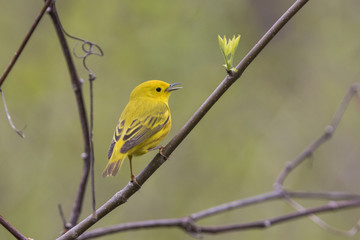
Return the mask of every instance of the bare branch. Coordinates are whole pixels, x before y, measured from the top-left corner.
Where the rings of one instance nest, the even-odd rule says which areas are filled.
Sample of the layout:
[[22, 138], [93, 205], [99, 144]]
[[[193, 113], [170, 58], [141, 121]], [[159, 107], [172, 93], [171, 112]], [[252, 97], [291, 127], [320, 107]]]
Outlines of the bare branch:
[[0, 215], [0, 224], [10, 232], [16, 239], [21, 240], [30, 240], [30, 238], [28, 238], [23, 235], [7, 221], [4, 217]]
[[234, 73], [234, 77], [237, 78], [241, 76], [245, 69], [246, 69], [262, 50], [285, 25], [309, 0], [297, 0], [276, 22], [265, 34], [258, 42], [249, 52], [236, 67], [237, 71], [237, 72]]
[[291, 220], [317, 213], [322, 213], [340, 209], [351, 208], [360, 206], [360, 199], [355, 199], [353, 200], [348, 200], [335, 202], [331, 202], [325, 205], [317, 206], [319, 207], [310, 208], [300, 212], [296, 212], [278, 217], [260, 221], [242, 224], [238, 224], [228, 225], [216, 227], [203, 227], [200, 229], [202, 233], [217, 233], [242, 230], [242, 229], [263, 228], [269, 227], [274, 225], [280, 223]]
[[[210, 234], [215, 234], [224, 232], [246, 230], [257, 228], [266, 228], [271, 226], [317, 213], [323, 213], [336, 210], [360, 206], [360, 197], [355, 199], [335, 202], [333, 201], [325, 205], [307, 209], [273, 218], [253, 222], [218, 226], [200, 226], [195, 223], [195, 219], [192, 218], [193, 214], [189, 217], [166, 219], [132, 222], [96, 229], [85, 233], [76, 239], [81, 240], [94, 238], [119, 232], [137, 229], [141, 229], [165, 227], [176, 227], [181, 228], [187, 232], [196, 236], [200, 236], [205, 233]], [[263, 198], [264, 195], [259, 195], [258, 198]], [[272, 196], [270, 192], [265, 195]]]
[[190, 215], [190, 218], [197, 220], [214, 215], [228, 211], [238, 208], [244, 207], [249, 205], [253, 205], [257, 203], [262, 203], [271, 200], [282, 198], [284, 194], [283, 193], [282, 191], [273, 191], [271, 192], [270, 192], [251, 197], [234, 201], [219, 205]]
[[51, 3], [51, 0], [47, 0], [44, 5], [39, 14], [36, 18], [33, 24], [26, 35], [15, 54], [11, 60], [9, 64], [0, 78], [0, 91], [3, 101], [5, 109], [6, 114], [8, 118], [8, 120], [11, 126], [14, 130], [20, 137], [25, 138], [25, 136], [22, 132], [22, 131], [16, 128], [11, 119], [6, 103], [5, 98], [1, 89], [1, 87], [3, 83], [12, 69], [25, 47], [39, 23], [47, 9]]
[[25, 134], [22, 131], [22, 130], [17, 129], [12, 121], [10, 114], [8, 110], [7, 104], [6, 103], [4, 94], [1, 88], [0, 87], [0, 92], [3, 102], [5, 110], [5, 112], [7, 116], [9, 122], [12, 128], [21, 138], [25, 138]]
[[173, 219], [166, 219], [150, 220], [144, 221], [132, 222], [101, 228], [96, 229], [83, 234], [78, 238], [76, 239], [86, 239], [98, 237], [103, 236], [105, 235], [104, 233], [106, 232], [106, 235], [128, 230], [141, 229], [153, 228], [160, 227], [180, 227], [184, 223], [183, 218], [177, 218]]
[[[313, 222], [322, 228], [332, 233], [343, 236], [347, 237], [351, 237], [355, 235], [359, 230], [359, 222], [353, 227], [349, 230], [341, 230], [329, 225], [319, 217], [318, 216], [314, 214], [310, 214], [309, 217]], [[294, 200], [289, 198], [286, 198], [287, 202], [295, 209], [299, 212], [306, 211], [306, 208], [304, 207]]]
[[44, 5], [39, 14], [35, 20], [29, 31], [22, 42], [19, 48], [15, 53], [8, 66], [5, 70], [3, 74], [0, 78], [0, 88], [13, 67], [24, 49], [28, 41], [32, 35], [38, 24], [42, 18], [47, 9], [50, 5], [52, 1], [53, 0], [47, 0]]
[[342, 102], [340, 106], [336, 112], [332, 120], [330, 125], [325, 128], [325, 132], [317, 139], [305, 149], [301, 152], [299, 156], [291, 162], [288, 163], [283, 170], [279, 175], [274, 185], [275, 188], [282, 188], [286, 177], [290, 174], [291, 171], [308, 157], [312, 156], [313, 152], [318, 148], [326, 141], [331, 138], [339, 123], [350, 101], [355, 94], [359, 91], [360, 85], [356, 83], [349, 87], [349, 89]]
[[104, 55], [103, 51], [100, 46], [95, 43], [83, 39], [78, 37], [73, 36], [66, 32], [58, 17], [58, 26], [61, 30], [63, 34], [70, 38], [81, 42], [81, 49], [84, 55], [78, 55], [75, 50], [78, 42], [75, 45], [73, 49], [73, 55], [78, 58], [82, 59], [83, 66], [87, 70], [89, 74], [90, 96], [90, 126], [89, 143], [90, 153], [89, 157], [90, 161], [91, 185], [92, 201], [93, 213], [93, 217], [96, 218], [96, 209], [95, 190], [94, 167], [94, 156], [93, 133], [93, 82], [95, 81], [96, 77], [95, 73], [87, 66], [86, 61], [87, 58], [92, 55], [102, 56]]
[[[227, 75], [225, 78], [210, 96], [206, 100], [188, 121], [181, 129], [178, 133], [165, 147], [162, 155], [158, 154], [153, 159], [136, 178], [141, 187], [147, 179], [166, 161], [166, 158], [161, 155], [169, 156], [192, 130], [211, 108], [227, 90], [241, 75], [252, 61], [280, 30], [309, 0], [297, 0], [283, 15], [274, 25], [243, 59], [236, 68], [238, 71], [232, 76]], [[123, 203], [136, 192], [137, 192], [140, 186], [129, 183], [122, 190], [118, 192], [108, 201], [96, 211], [97, 216], [97, 220], [94, 220], [91, 215], [57, 239], [61, 240], [70, 239], [74, 239], [81, 235], [85, 231], [108, 213]]]
[[[95, 188], [95, 182], [94, 163], [95, 159], [94, 150], [93, 131], [93, 124], [94, 120], [93, 115], [94, 111], [93, 102], [93, 83], [95, 79], [95, 75], [90, 72], [89, 71], [90, 99], [90, 140], [89, 138], [90, 146], [90, 162], [91, 180], [91, 184], [92, 202], [93, 218], [95, 219], [97, 218], [96, 213], [96, 207]], [[84, 60], [84, 64], [85, 66], [85, 62]]]
[[[92, 197], [93, 217], [96, 218], [96, 211], [95, 191], [94, 168], [94, 157], [93, 134], [93, 82], [96, 78], [95, 73], [87, 66], [86, 61], [87, 58], [92, 55], [103, 56], [104, 54], [100, 46], [92, 42], [73, 36], [66, 32], [62, 25], [56, 10], [55, 3], [52, 6], [52, 12], [49, 14], [51, 15], [58, 33], [62, 35], [59, 39], [63, 39], [64, 43], [66, 44], [62, 44], [63, 50], [67, 52], [65, 55], [69, 68], [70, 73], [72, 77], [73, 85], [75, 82], [76, 88], [81, 89], [81, 83], [78, 78], [72, 60], [71, 56], [67, 56], [69, 50], [66, 42], [65, 35], [68, 37], [81, 42], [81, 50], [85, 53], [82, 55], [77, 55], [75, 51], [76, 44], [73, 50], [74, 56], [82, 59], [83, 64], [84, 68], [88, 71], [89, 75], [90, 89], [90, 126], [89, 133], [84, 134], [84, 139], [88, 135], [88, 142], [89, 143], [85, 142], [85, 153], [83, 156], [84, 160], [89, 161], [88, 166], [84, 166], [83, 175], [84, 178], [79, 187], [78, 196], [79, 201], [77, 200], [75, 205], [78, 210], [72, 212], [74, 213], [76, 212], [80, 213], [82, 203], [80, 193], [82, 196], [85, 189], [86, 183], [84, 180], [88, 178], [89, 170], [91, 174], [91, 189]], [[78, 214], [73, 214], [70, 221], [72, 227], [76, 223], [78, 218]], [[80, 110], [80, 116], [86, 119], [85, 112]], [[87, 127], [84, 123], [83, 128]], [[89, 151], [87, 151], [87, 146], [88, 144]]]
[[[291, 173], [291, 171], [304, 161], [308, 157], [312, 156], [313, 152], [325, 142], [331, 138], [342, 118], [346, 109], [354, 95], [358, 93], [360, 86], [358, 83], [354, 83], [349, 89], [342, 102], [336, 112], [330, 124], [325, 128], [325, 132], [309, 146], [293, 161], [288, 163], [279, 175], [274, 185], [275, 189], [281, 190], [286, 177]], [[340, 230], [333, 227], [329, 225], [317, 216], [312, 213], [309, 217], [314, 223], [323, 228], [331, 232], [339, 235], [348, 236], [352, 236], [357, 233], [360, 227], [359, 225], [360, 219], [358, 224], [351, 229], [347, 231]], [[292, 199], [291, 199], [289, 195], [286, 199], [287, 201], [293, 208], [298, 210], [299, 212], [306, 211], [304, 207]], [[352, 197], [351, 195], [346, 197]], [[332, 198], [334, 195], [332, 193]]]
[[286, 196], [287, 196], [291, 198], [296, 198], [313, 199], [332, 200], [349, 200], [353, 199], [360, 198], [360, 194], [353, 194], [342, 192], [309, 192], [291, 191], [286, 191]]
[[[130, 222], [102, 228], [95, 229], [87, 232], [76, 239], [88, 239], [130, 230], [139, 229], [171, 227], [179, 227], [190, 233], [196, 234], [205, 233], [215, 233], [207, 227], [201, 227], [195, 224], [195, 222], [204, 218], [224, 213], [224, 212], [268, 201], [280, 199], [298, 198], [307, 199], [339, 200], [348, 200], [348, 204], [353, 204], [353, 200], [360, 200], [360, 194], [351, 194], [340, 192], [306, 192], [280, 191], [274, 190], [274, 191], [247, 198], [226, 203], [192, 214], [186, 217], [180, 218], [165, 219]], [[247, 227], [251, 228], [263, 226], [264, 228], [268, 221], [272, 222], [272, 220], [263, 220], [250, 223], [238, 225], [239, 229], [231, 229], [234, 230], [246, 230]], [[317, 210], [311, 214], [312, 209], [303, 209], [297, 213], [306, 211], [310, 215], [314, 213], [318, 213]], [[351, 234], [355, 234], [357, 226], [349, 231]], [[296, 215], [296, 212], [293, 219], [303, 217], [306, 215]], [[331, 210], [329, 209], [324, 209], [320, 208], [319, 212]], [[219, 231], [225, 231], [223, 226], [217, 229]], [[281, 217], [286, 220], [288, 215], [287, 215]], [[345, 209], [348, 206], [344, 205]], [[335, 203], [333, 200], [331, 204]], [[355, 204], [354, 207], [359, 206]], [[226, 229], [230, 227], [227, 225]], [[212, 229], [216, 229], [213, 226]]]
[[351, 194], [339, 192], [302, 192], [279, 190], [275, 190], [273, 191], [251, 197], [230, 202], [219, 205], [196, 213], [191, 214], [189, 217], [192, 219], [197, 220], [222, 213], [228, 211], [235, 209], [244, 207], [272, 200], [282, 199], [290, 197], [295, 198], [314, 199], [337, 200], [350, 200], [360, 198], [360, 195], [356, 194]]
[[61, 204], [58, 204], [58, 208], [61, 219], [63, 224], [63, 228], [64, 230], [69, 229], [70, 225], [69, 227], [65, 217]]
[[76, 225], [80, 215], [83, 203], [88, 177], [90, 169], [90, 138], [89, 127], [85, 107], [84, 101], [82, 93], [82, 85], [71, 56], [71, 55], [65, 36], [62, 30], [60, 21], [55, 7], [55, 3], [52, 3], [48, 11], [52, 20], [58, 36], [67, 64], [71, 79], [72, 85], [75, 95], [79, 113], [83, 136], [84, 146], [84, 153], [81, 155], [84, 161], [80, 184], [79, 185], [77, 194], [75, 202], [73, 206], [72, 214], [70, 218], [69, 223], [70, 227]]

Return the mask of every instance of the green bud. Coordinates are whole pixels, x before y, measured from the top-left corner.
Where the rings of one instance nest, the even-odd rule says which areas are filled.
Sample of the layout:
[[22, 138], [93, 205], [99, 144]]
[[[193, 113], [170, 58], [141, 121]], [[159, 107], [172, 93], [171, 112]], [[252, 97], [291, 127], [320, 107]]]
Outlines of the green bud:
[[227, 39], [225, 35], [222, 39], [218, 34], [218, 40], [221, 52], [222, 52], [225, 62], [225, 64], [224, 65], [227, 71], [236, 71], [236, 69], [232, 66], [235, 53], [237, 47], [240, 39], [241, 35], [238, 35], [236, 38], [234, 35], [232, 39]]

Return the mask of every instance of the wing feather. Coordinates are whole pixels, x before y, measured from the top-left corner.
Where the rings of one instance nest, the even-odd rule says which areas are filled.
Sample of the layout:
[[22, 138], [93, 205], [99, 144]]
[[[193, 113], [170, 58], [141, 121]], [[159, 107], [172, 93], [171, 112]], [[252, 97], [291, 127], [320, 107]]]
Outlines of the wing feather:
[[135, 128], [128, 128], [125, 133], [124, 138], [123, 136], [124, 143], [120, 150], [121, 153], [125, 153], [134, 147], [140, 144], [150, 137], [158, 132], [166, 125], [170, 118], [170, 115], [167, 107], [161, 110], [164, 111], [158, 111], [154, 114], [148, 113], [150, 114], [137, 119], [140, 124]]

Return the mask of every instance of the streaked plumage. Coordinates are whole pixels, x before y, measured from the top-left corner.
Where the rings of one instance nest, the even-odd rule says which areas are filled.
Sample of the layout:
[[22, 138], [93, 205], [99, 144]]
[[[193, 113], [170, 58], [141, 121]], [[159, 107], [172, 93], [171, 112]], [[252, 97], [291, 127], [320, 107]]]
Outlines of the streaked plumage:
[[171, 119], [170, 110], [168, 105], [168, 101], [171, 91], [179, 89], [178, 84], [170, 84], [157, 80], [151, 80], [138, 85], [132, 92], [128, 103], [120, 117], [119, 123], [115, 129], [108, 153], [108, 157], [109, 161], [103, 173], [103, 177], [110, 176], [115, 176], [122, 164], [125, 158], [128, 157], [130, 161], [130, 165], [131, 179], [135, 178], [132, 172], [132, 157], [144, 154], [150, 149], [156, 147], [165, 136], [169, 133], [171, 126]]

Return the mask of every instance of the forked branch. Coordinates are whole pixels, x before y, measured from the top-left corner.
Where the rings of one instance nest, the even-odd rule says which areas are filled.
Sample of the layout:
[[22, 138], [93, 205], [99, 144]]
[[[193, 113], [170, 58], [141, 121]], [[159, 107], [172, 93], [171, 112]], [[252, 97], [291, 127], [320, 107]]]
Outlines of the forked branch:
[[81, 212], [84, 199], [85, 191], [88, 180], [90, 169], [90, 137], [88, 121], [82, 92], [82, 84], [76, 70], [64, 33], [62, 30], [61, 24], [55, 6], [55, 1], [50, 6], [48, 11], [50, 16], [52, 20], [63, 51], [70, 75], [72, 84], [76, 99], [82, 130], [84, 146], [84, 153], [82, 154], [83, 160], [83, 168], [80, 182], [75, 202], [73, 206], [72, 214], [66, 228], [72, 228], [77, 222], [79, 218]]
[[152, 220], [144, 221], [132, 222], [96, 229], [85, 233], [76, 239], [81, 240], [90, 239], [120, 232], [139, 229], [166, 228], [179, 228], [196, 237], [201, 237], [202, 234], [217, 234], [226, 232], [246, 230], [257, 228], [267, 228], [282, 223], [310, 215], [310, 214], [323, 213], [331, 211], [356, 207], [360, 206], [360, 198], [335, 202], [330, 202], [327, 204], [312, 208], [305, 209], [304, 211], [299, 212], [295, 212], [277, 217], [246, 223], [233, 224], [217, 226], [201, 226], [195, 223], [195, 220], [190, 217], [177, 218]]
[[52, 1], [53, 0], [47, 0], [44, 5], [39, 14], [36, 18], [33, 24], [20, 45], [20, 46], [11, 60], [8, 66], [5, 70], [3, 74], [0, 78], [0, 88], [7, 77], [11, 70], [14, 66], [17, 60], [21, 54], [27, 44], [38, 24], [44, 15], [47, 9], [50, 5]]

